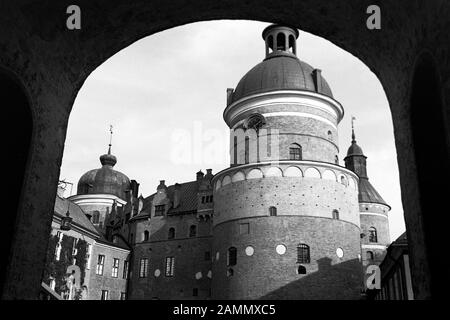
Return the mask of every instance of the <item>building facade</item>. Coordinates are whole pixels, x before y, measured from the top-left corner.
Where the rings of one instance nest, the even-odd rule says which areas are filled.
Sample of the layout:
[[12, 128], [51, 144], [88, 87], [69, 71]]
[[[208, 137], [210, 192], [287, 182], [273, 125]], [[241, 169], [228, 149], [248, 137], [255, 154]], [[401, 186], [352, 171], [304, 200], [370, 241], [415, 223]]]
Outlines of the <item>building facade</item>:
[[[297, 29], [273, 24], [262, 32], [267, 57], [242, 77], [235, 89], [227, 89], [227, 103], [223, 115], [226, 124], [230, 129], [230, 166], [214, 175], [211, 169], [197, 172], [195, 180], [168, 186], [161, 179], [155, 193], [145, 198], [137, 195], [139, 184], [113, 168], [117, 161], [109, 149], [107, 154], [100, 157], [102, 168], [89, 171], [79, 179], [77, 195], [69, 198], [84, 210], [91, 223], [103, 237], [93, 252], [97, 258], [104, 254], [106, 245], [123, 246], [118, 265], [127, 259], [126, 248], [130, 249], [128, 286], [123, 296], [134, 299], [360, 299], [364, 286], [364, 271], [368, 264], [377, 264], [382, 261], [389, 241], [388, 217], [389, 207], [368, 180], [365, 156], [352, 134], [352, 142], [345, 159], [345, 167], [339, 164], [338, 126], [344, 115], [344, 108], [333, 96], [331, 89], [319, 70], [297, 58]], [[102, 294], [102, 286], [109, 283], [111, 287], [122, 286], [126, 279], [100, 280], [93, 275], [89, 280], [96, 297]], [[117, 265], [114, 260], [108, 264]]]
[[414, 293], [412, 285], [412, 281], [408, 243], [405, 232], [388, 247], [384, 259], [380, 265], [381, 273], [381, 288], [378, 290], [373, 290], [369, 295], [369, 299], [382, 300], [414, 300]]
[[[109, 153], [100, 157], [103, 167], [99, 169], [92, 170], [82, 176], [78, 184], [78, 194], [68, 199], [62, 198], [62, 192], [56, 197], [49, 245], [47, 251], [46, 263], [43, 279], [42, 299], [57, 298], [65, 300], [126, 300], [127, 296], [131, 250], [127, 242], [119, 235], [112, 237], [113, 228], [111, 221], [123, 211], [121, 207], [127, 204], [121, 197], [126, 193], [117, 192], [131, 186], [125, 175], [113, 171], [111, 165], [103, 163], [106, 158], [116, 159]], [[88, 184], [98, 193], [85, 193], [87, 189], [82, 188], [87, 176], [94, 177]], [[100, 175], [96, 177], [96, 171], [100, 171]], [[121, 176], [124, 179], [114, 179]], [[123, 205], [118, 208], [117, 203]]]

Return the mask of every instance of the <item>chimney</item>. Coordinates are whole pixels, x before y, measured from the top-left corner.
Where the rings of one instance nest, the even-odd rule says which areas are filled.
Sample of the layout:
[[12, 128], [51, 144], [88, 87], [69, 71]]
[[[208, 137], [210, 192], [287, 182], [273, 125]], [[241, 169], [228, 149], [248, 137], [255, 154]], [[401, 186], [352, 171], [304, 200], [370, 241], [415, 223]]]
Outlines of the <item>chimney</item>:
[[322, 90], [321, 74], [321, 70], [319, 69], [314, 69], [312, 73], [312, 75], [314, 83], [316, 89], [317, 90], [315, 91], [320, 93]]
[[231, 104], [233, 93], [234, 89], [232, 88], [227, 88], [227, 106]]
[[160, 180], [160, 184], [158, 185], [157, 190], [164, 189], [166, 189], [167, 188], [165, 184], [165, 180]]
[[180, 191], [180, 184], [176, 183], [174, 186], [173, 204], [173, 208], [177, 208], [180, 204], [180, 196], [181, 198]]
[[213, 176], [212, 171], [212, 169], [206, 169], [207, 172], [205, 176], [206, 179], [211, 180]]
[[200, 182], [203, 178], [204, 174], [201, 170], [197, 172], [196, 176], [196, 180]]
[[136, 180], [131, 180], [130, 186], [132, 191], [132, 196], [136, 198], [138, 197], [139, 185]]

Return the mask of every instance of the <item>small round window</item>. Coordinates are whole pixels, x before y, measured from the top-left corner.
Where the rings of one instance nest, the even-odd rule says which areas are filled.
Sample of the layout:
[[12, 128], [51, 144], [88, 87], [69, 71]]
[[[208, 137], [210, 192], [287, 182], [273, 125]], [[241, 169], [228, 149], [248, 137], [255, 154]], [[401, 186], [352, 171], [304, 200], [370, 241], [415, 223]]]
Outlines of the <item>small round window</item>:
[[276, 252], [280, 255], [281, 255], [285, 254], [286, 250], [286, 246], [281, 244], [279, 245], [277, 245], [276, 248]]
[[254, 253], [254, 248], [252, 246], [248, 246], [245, 248], [245, 252], [247, 256], [252, 256]]

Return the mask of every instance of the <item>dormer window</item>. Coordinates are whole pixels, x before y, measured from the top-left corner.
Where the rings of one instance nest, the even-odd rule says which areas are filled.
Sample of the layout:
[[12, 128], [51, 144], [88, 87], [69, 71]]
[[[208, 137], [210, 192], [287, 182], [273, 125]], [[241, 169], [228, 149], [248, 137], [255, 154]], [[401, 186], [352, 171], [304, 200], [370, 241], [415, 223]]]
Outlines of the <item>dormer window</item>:
[[155, 216], [163, 216], [165, 211], [165, 205], [156, 205], [155, 208]]
[[201, 204], [202, 203], [212, 203], [213, 201], [213, 195], [208, 195], [206, 196], [202, 196]]

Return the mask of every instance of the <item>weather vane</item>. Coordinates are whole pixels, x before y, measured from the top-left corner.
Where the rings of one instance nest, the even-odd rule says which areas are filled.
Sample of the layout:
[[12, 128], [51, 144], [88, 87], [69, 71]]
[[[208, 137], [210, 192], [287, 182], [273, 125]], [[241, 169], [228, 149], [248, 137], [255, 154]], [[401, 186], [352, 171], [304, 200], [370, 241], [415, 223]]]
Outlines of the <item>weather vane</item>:
[[354, 125], [354, 120], [356, 120], [356, 118], [352, 115], [351, 119], [352, 135], [352, 140], [355, 141]]
[[110, 141], [109, 145], [111, 146], [112, 142], [113, 128], [112, 124], [111, 126], [110, 124]]
[[110, 139], [109, 143], [108, 154], [111, 154], [112, 139], [113, 131], [113, 127], [111, 124], [109, 129], [110, 133]]

